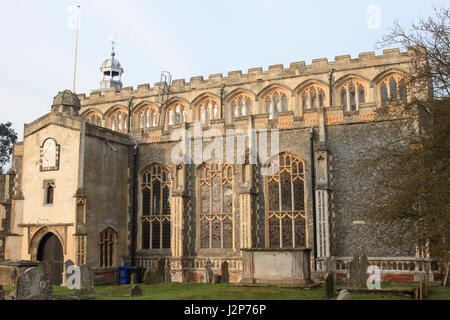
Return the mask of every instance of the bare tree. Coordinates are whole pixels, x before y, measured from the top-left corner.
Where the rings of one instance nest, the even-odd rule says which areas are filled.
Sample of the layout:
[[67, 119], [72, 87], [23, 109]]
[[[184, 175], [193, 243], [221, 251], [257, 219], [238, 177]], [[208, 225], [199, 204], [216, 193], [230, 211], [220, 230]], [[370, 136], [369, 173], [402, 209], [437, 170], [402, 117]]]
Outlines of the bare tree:
[[378, 145], [367, 150], [366, 156], [360, 167], [361, 173], [369, 171], [375, 175], [375, 185], [370, 199], [364, 206], [367, 214], [377, 223], [384, 226], [384, 242], [395, 244], [408, 242], [425, 250], [445, 268], [450, 260], [450, 101], [449, 97], [450, 53], [449, 33], [450, 29], [450, 18], [448, 9], [440, 7], [435, 9], [435, 16], [413, 23], [410, 29], [406, 30], [396, 22], [388, 35], [384, 36], [377, 44], [378, 48], [395, 46], [408, 49], [411, 54], [411, 72], [407, 77], [408, 87], [411, 99], [408, 103], [398, 100], [391, 100], [387, 107], [379, 108], [376, 115], [379, 120], [390, 120], [395, 119]]

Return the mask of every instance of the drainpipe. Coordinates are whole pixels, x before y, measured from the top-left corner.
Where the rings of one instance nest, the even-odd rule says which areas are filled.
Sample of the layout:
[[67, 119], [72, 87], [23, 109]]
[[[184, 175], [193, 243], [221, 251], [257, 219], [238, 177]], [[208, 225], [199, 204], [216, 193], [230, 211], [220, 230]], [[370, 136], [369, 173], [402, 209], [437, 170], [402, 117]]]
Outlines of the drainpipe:
[[138, 164], [139, 148], [137, 144], [133, 148], [133, 162], [132, 185], [132, 204], [131, 239], [131, 266], [136, 266], [136, 260], [135, 255], [136, 257], [137, 233], [137, 204], [138, 198], [137, 200], [138, 184]]
[[131, 127], [130, 129], [131, 125], [131, 107], [133, 99], [133, 97], [131, 97], [128, 102], [128, 133], [130, 133]]
[[220, 96], [221, 112], [221, 119], [225, 120], [224, 117], [224, 112], [223, 103], [224, 93], [225, 85], [224, 83], [221, 87]]
[[316, 207], [315, 184], [315, 166], [314, 145], [314, 141], [315, 133], [314, 128], [311, 128], [309, 133], [310, 137], [310, 150], [311, 158], [310, 156], [311, 166], [311, 179], [312, 191], [313, 213], [313, 228], [314, 242], [313, 246], [314, 256], [314, 269], [316, 272], [317, 268], [317, 240], [316, 217]]
[[330, 107], [333, 106], [333, 86], [332, 82], [333, 78], [333, 74], [335, 70], [336, 69], [330, 69], [329, 74], [329, 105]]

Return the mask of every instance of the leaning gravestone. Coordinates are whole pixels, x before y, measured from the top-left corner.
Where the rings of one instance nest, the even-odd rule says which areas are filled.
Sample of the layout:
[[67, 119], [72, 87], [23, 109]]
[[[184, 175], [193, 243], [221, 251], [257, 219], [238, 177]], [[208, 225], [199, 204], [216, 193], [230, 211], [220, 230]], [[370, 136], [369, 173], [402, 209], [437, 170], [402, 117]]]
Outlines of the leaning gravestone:
[[450, 263], [448, 263], [447, 266], [446, 274], [443, 280], [443, 285], [442, 285], [445, 289], [445, 287], [449, 287], [450, 285]]
[[326, 294], [326, 299], [329, 299], [333, 296], [334, 292], [334, 276], [333, 272], [328, 272], [326, 276], [325, 282]]
[[221, 265], [221, 283], [229, 283], [229, 266], [228, 262], [224, 261]]
[[46, 273], [39, 267], [33, 267], [26, 270], [23, 274], [19, 276], [17, 280], [17, 284], [15, 290], [15, 300], [31, 300], [33, 299], [46, 300], [50, 299], [52, 292], [52, 279], [50, 275]]
[[352, 260], [349, 264], [349, 272], [350, 274], [347, 283], [349, 287], [358, 288], [363, 288], [367, 286], [367, 281], [368, 277], [367, 275], [368, 261], [367, 256], [363, 255], [359, 256], [360, 255], [354, 255]]
[[212, 267], [212, 263], [210, 259], [208, 259], [205, 266], [205, 283], [214, 283], [214, 273]]
[[337, 298], [337, 300], [352, 300], [352, 296], [348, 290], [341, 290]]
[[92, 269], [87, 265], [84, 265], [80, 266], [80, 287], [79, 289], [75, 289], [75, 293], [78, 295], [92, 293], [94, 288], [94, 273]]
[[153, 283], [152, 275], [153, 271], [152, 268], [150, 268], [146, 269], [146, 272], [145, 272], [143, 281], [145, 285], [149, 285]]

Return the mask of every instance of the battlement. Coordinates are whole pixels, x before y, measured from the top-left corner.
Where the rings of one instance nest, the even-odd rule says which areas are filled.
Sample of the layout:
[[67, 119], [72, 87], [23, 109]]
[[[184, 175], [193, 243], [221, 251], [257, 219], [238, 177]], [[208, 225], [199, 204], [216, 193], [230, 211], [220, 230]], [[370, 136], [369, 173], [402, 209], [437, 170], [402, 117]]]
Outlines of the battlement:
[[[329, 62], [327, 58], [313, 59], [311, 65], [306, 65], [305, 61], [292, 62], [287, 69], [281, 64], [269, 66], [265, 71], [262, 67], [250, 68], [245, 74], [241, 70], [231, 71], [224, 77], [222, 73], [212, 74], [206, 79], [202, 76], [195, 76], [190, 78], [189, 83], [184, 79], [177, 79], [172, 81], [172, 91], [175, 93], [184, 92], [196, 89], [204, 89], [218, 87], [225, 85], [234, 85], [259, 81], [268, 81], [277, 79], [316, 74], [327, 73], [331, 70], [340, 71], [380, 66], [389, 64], [392, 65], [406, 63], [410, 61], [411, 49], [405, 52], [401, 52], [398, 48], [384, 50], [382, 55], [375, 55], [375, 51], [360, 53], [358, 58], [351, 59], [351, 55], [346, 55], [336, 56], [334, 61]], [[138, 85], [136, 89], [132, 87], [125, 87], [118, 94], [114, 89], [93, 91], [88, 97], [86, 94], [77, 94], [82, 104], [88, 104], [104, 97], [112, 97], [123, 98], [131, 96], [156, 96], [162, 83], [156, 83], [153, 87], [149, 84], [144, 84]]]

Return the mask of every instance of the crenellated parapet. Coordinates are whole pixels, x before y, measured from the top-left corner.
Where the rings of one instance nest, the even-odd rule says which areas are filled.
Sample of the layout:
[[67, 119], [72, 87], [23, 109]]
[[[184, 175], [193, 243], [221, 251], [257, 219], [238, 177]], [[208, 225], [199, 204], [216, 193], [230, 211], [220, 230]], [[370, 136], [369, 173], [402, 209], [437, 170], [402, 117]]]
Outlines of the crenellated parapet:
[[[206, 79], [202, 76], [191, 77], [188, 83], [185, 79], [174, 80], [170, 88], [170, 94], [167, 105], [161, 106], [157, 103], [159, 90], [164, 83], [142, 84], [136, 88], [126, 87], [119, 92], [113, 89], [105, 89], [92, 92], [89, 97], [84, 94], [77, 95], [81, 102], [81, 114], [88, 122], [128, 134], [128, 120], [133, 136], [149, 142], [158, 142], [185, 121], [190, 126], [197, 121], [203, 122], [203, 129], [222, 125], [244, 128], [249, 116], [255, 117], [256, 127], [275, 127], [282, 129], [318, 126], [319, 109], [324, 108], [327, 125], [373, 121], [375, 109], [381, 106], [394, 94], [410, 100], [404, 79], [410, 69], [411, 51], [402, 52], [398, 49], [390, 49], [377, 56], [374, 52], [361, 53], [358, 57], [352, 59], [350, 55], [337, 56], [334, 61], [329, 62], [326, 58], [314, 59], [309, 66], [304, 61], [294, 62], [286, 69], [282, 64], [269, 66], [267, 71], [260, 67], [249, 69], [246, 74], [239, 70], [229, 72], [226, 77], [222, 74], [212, 74]], [[132, 99], [130, 116], [129, 111], [130, 99]]]

